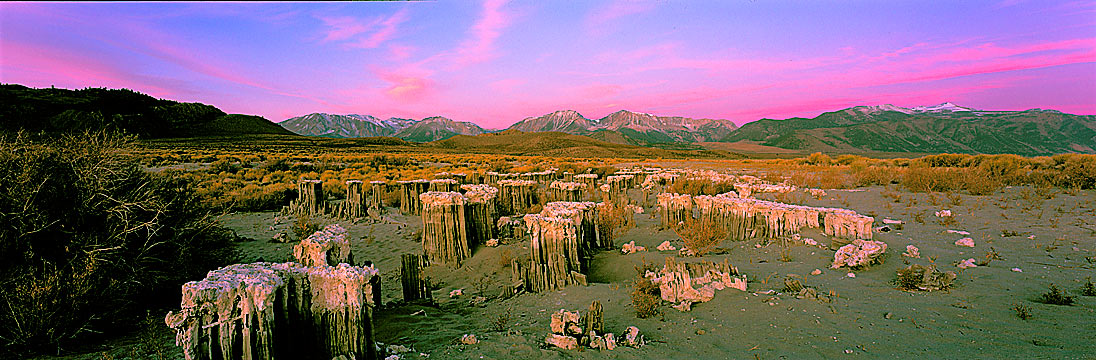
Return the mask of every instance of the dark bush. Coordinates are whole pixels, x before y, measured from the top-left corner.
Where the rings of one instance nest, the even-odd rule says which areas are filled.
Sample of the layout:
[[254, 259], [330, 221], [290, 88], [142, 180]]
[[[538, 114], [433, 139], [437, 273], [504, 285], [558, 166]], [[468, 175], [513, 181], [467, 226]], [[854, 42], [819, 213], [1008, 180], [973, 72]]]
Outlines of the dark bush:
[[180, 178], [152, 175], [141, 170], [136, 161], [121, 154], [132, 144], [129, 138], [102, 131], [51, 139], [32, 140], [19, 134], [0, 139], [0, 210], [0, 266], [0, 340], [1, 352], [41, 352], [91, 335], [120, 329], [142, 311], [179, 301], [179, 286], [185, 281], [200, 278], [209, 270], [232, 262], [237, 257], [231, 247], [231, 233], [215, 223], [208, 208], [197, 200], [190, 183]]

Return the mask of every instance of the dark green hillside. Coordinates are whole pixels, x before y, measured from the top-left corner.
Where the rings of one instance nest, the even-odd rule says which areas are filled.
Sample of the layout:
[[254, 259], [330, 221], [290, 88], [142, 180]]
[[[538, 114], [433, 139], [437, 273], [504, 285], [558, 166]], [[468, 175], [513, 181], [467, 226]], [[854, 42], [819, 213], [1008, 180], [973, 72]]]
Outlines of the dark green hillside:
[[6, 84], [0, 86], [0, 131], [12, 132], [21, 130], [33, 132], [56, 133], [68, 133], [101, 128], [120, 130], [146, 138], [159, 138], [189, 136], [209, 136], [243, 134], [293, 134], [279, 126], [261, 117], [244, 115], [229, 115], [213, 106], [197, 103], [184, 103], [156, 98], [127, 89], [114, 89], [92, 88], [77, 90], [50, 88], [35, 89], [20, 85]]

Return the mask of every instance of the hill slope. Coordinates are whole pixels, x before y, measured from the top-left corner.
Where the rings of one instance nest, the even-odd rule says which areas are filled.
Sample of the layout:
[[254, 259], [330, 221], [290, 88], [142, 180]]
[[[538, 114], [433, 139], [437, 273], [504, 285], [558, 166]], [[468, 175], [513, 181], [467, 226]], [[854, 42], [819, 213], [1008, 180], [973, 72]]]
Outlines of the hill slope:
[[1063, 153], [1096, 153], [1096, 116], [1067, 114], [1056, 111], [1036, 109], [1021, 111], [979, 111], [946, 103], [936, 106], [907, 109], [887, 105], [874, 107], [862, 106], [822, 114], [814, 118], [794, 118], [783, 120], [764, 119], [746, 124], [722, 140], [729, 142], [750, 141], [767, 146], [806, 151], [859, 152], [872, 151], [930, 153], [1010, 153], [1030, 156]]
[[229, 115], [213, 106], [197, 103], [184, 103], [156, 98], [126, 89], [112, 89], [92, 88], [77, 90], [50, 88], [35, 89], [20, 85], [6, 84], [0, 86], [0, 131], [15, 131], [22, 130], [34, 132], [59, 133], [101, 128], [117, 129], [146, 138], [160, 138], [190, 136], [218, 136], [240, 134], [275, 134], [292, 135], [293, 133], [261, 117], [244, 115]]
[[586, 136], [569, 134], [558, 132], [543, 132], [527, 133], [515, 130], [505, 130], [497, 133], [489, 133], [476, 136], [458, 135], [448, 139], [428, 143], [423, 145], [438, 149], [457, 150], [464, 152], [502, 154], [571, 157], [587, 158], [594, 157], [608, 157], [655, 158], [659, 157], [676, 158], [694, 157], [707, 158], [741, 158], [741, 155], [723, 151], [700, 150], [696, 151], [670, 150], [604, 142]]

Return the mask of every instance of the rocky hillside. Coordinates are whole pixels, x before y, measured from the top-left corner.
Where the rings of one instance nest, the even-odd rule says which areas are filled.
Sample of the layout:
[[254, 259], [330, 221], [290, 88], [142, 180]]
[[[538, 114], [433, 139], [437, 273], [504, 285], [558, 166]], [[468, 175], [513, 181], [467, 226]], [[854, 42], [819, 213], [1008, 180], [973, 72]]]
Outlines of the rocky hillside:
[[369, 115], [343, 115], [320, 113], [314, 113], [288, 119], [280, 123], [283, 127], [300, 135], [339, 138], [352, 138], [386, 136], [392, 136], [411, 141], [420, 142], [426, 142], [444, 139], [458, 134], [471, 135], [478, 135], [486, 131], [472, 123], [455, 121], [442, 117], [432, 117], [420, 120], [397, 118], [380, 119]]
[[717, 141], [727, 136], [737, 127], [730, 120], [698, 119], [670, 116], [659, 116], [622, 110], [597, 120], [591, 120], [572, 110], [554, 112], [537, 117], [529, 117], [512, 125], [509, 129], [530, 132], [557, 131], [570, 134], [585, 135], [600, 132], [599, 137], [608, 141], [631, 144], [647, 145], [669, 143], [686, 143], [710, 141]]
[[1010, 153], [1030, 156], [1063, 153], [1096, 153], [1096, 116], [1067, 114], [1053, 110], [1034, 109], [1023, 111], [981, 111], [946, 103], [941, 105], [906, 108], [891, 105], [861, 106], [825, 113], [813, 118], [793, 118], [782, 120], [763, 119], [746, 124], [722, 140], [726, 142], [746, 141], [768, 146], [805, 151], [858, 152], [868, 151], [934, 153]]

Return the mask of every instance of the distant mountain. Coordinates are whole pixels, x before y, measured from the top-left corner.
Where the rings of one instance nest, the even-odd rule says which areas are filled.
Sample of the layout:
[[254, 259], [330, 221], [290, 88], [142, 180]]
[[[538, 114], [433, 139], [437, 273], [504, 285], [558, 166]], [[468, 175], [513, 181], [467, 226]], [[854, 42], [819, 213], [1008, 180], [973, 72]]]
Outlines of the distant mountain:
[[575, 110], [562, 110], [536, 117], [528, 117], [510, 126], [508, 129], [516, 130], [524, 132], [543, 132], [556, 131], [570, 134], [583, 135], [591, 133], [593, 128], [596, 123], [586, 118]]
[[441, 151], [544, 156], [564, 157], [643, 158], [742, 158], [740, 154], [719, 150], [671, 150], [605, 142], [585, 136], [556, 132], [538, 132], [528, 133], [512, 129], [499, 132], [482, 134], [477, 136], [459, 135], [443, 140], [422, 144]]
[[394, 136], [405, 140], [417, 142], [427, 142], [446, 139], [458, 135], [478, 135], [486, 133], [484, 129], [472, 123], [455, 121], [444, 117], [437, 116], [424, 119], [396, 132]]
[[285, 120], [280, 124], [285, 128], [300, 135], [339, 138], [352, 138], [386, 136], [392, 136], [411, 141], [426, 142], [444, 139], [458, 134], [473, 135], [483, 134], [485, 130], [474, 124], [467, 122], [460, 122], [442, 117], [432, 117], [420, 120], [397, 118], [389, 118], [384, 120], [368, 115], [341, 115], [321, 113], [314, 113]]
[[600, 119], [591, 120], [572, 110], [566, 110], [524, 119], [508, 128], [528, 132], [556, 131], [579, 135], [601, 133], [596, 136], [611, 142], [645, 145], [672, 143], [687, 143], [707, 141], [716, 141], [725, 137], [737, 127], [730, 120], [696, 119], [682, 117], [660, 116], [644, 113], [638, 113], [625, 110], [618, 111]]
[[271, 134], [292, 135], [293, 133], [262, 117], [246, 115], [228, 114], [213, 106], [197, 103], [184, 103], [156, 98], [127, 89], [90, 88], [78, 90], [51, 88], [36, 89], [14, 84], [2, 84], [0, 88], [0, 131], [25, 131], [49, 133], [59, 133], [104, 128], [120, 130], [144, 138], [162, 138], [208, 136], [225, 136], [244, 134]]
[[352, 138], [386, 136], [394, 134], [397, 130], [390, 127], [379, 125], [380, 121], [369, 115], [340, 115], [320, 113], [314, 113], [303, 116], [291, 118], [280, 123], [281, 126], [299, 135], [341, 138]]
[[984, 111], [945, 103], [941, 105], [906, 108], [890, 105], [860, 106], [822, 114], [814, 118], [792, 118], [784, 120], [763, 119], [746, 124], [722, 140], [728, 142], [748, 142], [760, 145], [805, 151], [853, 152], [879, 151], [886, 152], [941, 153], [1010, 153], [1030, 156], [1063, 153], [1096, 153], [1096, 116], [1067, 114], [1052, 110], [1033, 109], [1024, 111]]

